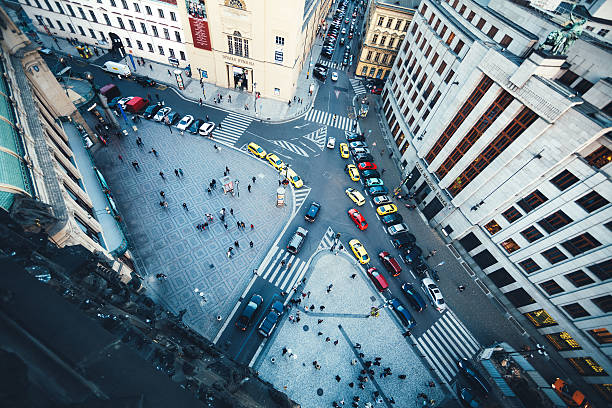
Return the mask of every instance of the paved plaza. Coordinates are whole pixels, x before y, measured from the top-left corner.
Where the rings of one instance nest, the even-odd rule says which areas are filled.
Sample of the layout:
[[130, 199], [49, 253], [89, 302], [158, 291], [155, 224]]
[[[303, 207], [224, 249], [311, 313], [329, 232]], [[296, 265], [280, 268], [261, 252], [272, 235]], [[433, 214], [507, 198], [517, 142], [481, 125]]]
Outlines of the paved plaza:
[[[288, 313], [294, 317], [285, 317], [282, 324], [277, 330], [254, 366], [261, 378], [271, 383], [305, 408], [331, 407], [333, 402], [345, 401], [345, 406], [350, 407], [354, 397], [359, 397], [359, 406], [363, 408], [368, 401], [376, 407], [414, 407], [419, 402], [418, 393], [424, 393], [439, 402], [444, 394], [438, 387], [430, 388], [427, 383], [435, 380], [416, 354], [409, 338], [402, 337], [404, 331], [388, 308], [382, 309], [379, 318], [367, 317], [372, 306], [380, 306], [383, 302], [361, 268], [352, 257], [343, 251], [338, 256], [325, 250], [315, 255], [307, 274], [308, 280], [303, 293], [310, 294], [301, 301], [299, 321], [292, 323], [298, 309], [294, 308]], [[374, 372], [364, 384], [366, 389], [359, 389], [359, 376], [367, 361], [374, 362], [376, 357], [381, 357], [380, 366], [372, 365]], [[392, 375], [380, 377], [386, 367], [391, 369]], [[313, 312], [303, 310], [311, 305], [316, 306]], [[313, 365], [315, 361], [321, 366], [319, 370]], [[377, 403], [376, 392], [382, 397]], [[350, 277], [353, 273], [358, 274], [354, 279]], [[290, 350], [283, 355], [283, 348]], [[331, 292], [326, 292], [331, 283]], [[359, 342], [360, 348], [353, 347]]]
[[[109, 146], [96, 151], [95, 162], [107, 181], [127, 227], [126, 233], [134, 252], [139, 273], [143, 275], [148, 296], [175, 312], [187, 309], [183, 320], [207, 338], [213, 338], [251, 278], [253, 270], [260, 262], [289, 219], [292, 203], [291, 191], [287, 188], [287, 204], [283, 209], [275, 206], [279, 178], [277, 172], [264, 162], [238, 150], [219, 145], [220, 151], [214, 148], [214, 140], [186, 133], [182, 136], [179, 131], [154, 122], [144, 120], [138, 124], [138, 133], [109, 141]], [[220, 182], [227, 165], [230, 170], [230, 178], [239, 181], [237, 195], [224, 194]], [[213, 214], [214, 220], [205, 231], [197, 230], [196, 225], [204, 223], [206, 213]], [[226, 208], [227, 230], [219, 217], [221, 208]], [[160, 190], [165, 193], [168, 208], [160, 207]], [[217, 186], [210, 195], [207, 190], [212, 179], [217, 180]], [[228, 248], [233, 247], [236, 240], [240, 248], [234, 248], [232, 259], [227, 257]], [[136, 146], [136, 136], [142, 137], [143, 147]], [[245, 223], [246, 229], [239, 229], [236, 224], [241, 221]], [[166, 280], [155, 279], [159, 273], [167, 275]], [[184, 175], [175, 176], [175, 169], [182, 170]], [[139, 169], [133, 168], [132, 161], [138, 161]]]

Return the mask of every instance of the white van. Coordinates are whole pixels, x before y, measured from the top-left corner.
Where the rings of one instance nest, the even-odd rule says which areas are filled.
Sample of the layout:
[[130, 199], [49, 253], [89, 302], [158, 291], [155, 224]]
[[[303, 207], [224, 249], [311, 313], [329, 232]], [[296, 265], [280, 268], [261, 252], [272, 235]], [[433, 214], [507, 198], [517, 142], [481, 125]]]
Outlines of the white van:
[[128, 76], [132, 73], [131, 72], [128, 66], [124, 64], [117, 63], [115, 62], [109, 61], [105, 63], [104, 64], [102, 68], [107, 72], [124, 76]]

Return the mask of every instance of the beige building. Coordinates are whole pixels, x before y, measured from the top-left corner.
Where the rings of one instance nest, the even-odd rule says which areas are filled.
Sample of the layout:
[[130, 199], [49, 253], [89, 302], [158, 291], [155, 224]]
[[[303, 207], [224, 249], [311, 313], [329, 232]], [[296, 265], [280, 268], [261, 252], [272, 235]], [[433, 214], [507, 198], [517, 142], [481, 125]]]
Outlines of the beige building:
[[299, 75], [304, 65], [311, 62], [308, 57], [320, 25], [324, 19], [331, 4], [331, 0], [300, 0], [296, 2], [289, 2], [278, 0], [255, 1], [249, 0], [224, 0], [204, 2], [203, 0], [189, 0], [179, 4], [178, 11], [180, 18], [183, 22], [187, 57], [195, 77], [199, 74], [205, 81], [220, 86], [250, 92], [257, 92], [262, 97], [280, 100], [290, 100], [294, 95]]
[[366, 32], [355, 75], [366, 77], [382, 79], [386, 79], [392, 67], [394, 61], [419, 2], [415, 0], [377, 0], [371, 2], [366, 17]]

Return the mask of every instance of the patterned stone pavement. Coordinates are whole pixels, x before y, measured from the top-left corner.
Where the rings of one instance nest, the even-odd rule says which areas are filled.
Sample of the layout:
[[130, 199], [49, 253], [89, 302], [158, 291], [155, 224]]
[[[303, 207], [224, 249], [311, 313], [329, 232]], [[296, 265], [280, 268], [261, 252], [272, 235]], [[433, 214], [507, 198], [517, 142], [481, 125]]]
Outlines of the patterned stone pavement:
[[[425, 384], [434, 379], [429, 370], [418, 357], [410, 341], [402, 336], [403, 331], [388, 308], [382, 309], [379, 318], [366, 318], [371, 306], [381, 306], [382, 301], [362, 269], [352, 257], [343, 251], [337, 256], [325, 250], [316, 254], [307, 273], [308, 279], [304, 292], [311, 295], [305, 299], [306, 306], [315, 305], [315, 311], [305, 312], [302, 304], [299, 323], [291, 323], [289, 319], [285, 318], [254, 366], [260, 377], [287, 393], [289, 397], [305, 408], [332, 407], [332, 402], [344, 399], [346, 406], [351, 406], [354, 397], [360, 397], [360, 408], [368, 401], [376, 407], [406, 407], [423, 406], [417, 394], [422, 393], [439, 402], [444, 397], [439, 387], [430, 388]], [[374, 361], [376, 356], [381, 357], [381, 366], [371, 366], [376, 373], [368, 379], [363, 390], [358, 387], [360, 373], [366, 361]], [[381, 378], [380, 374], [386, 366], [391, 368], [392, 375]], [[384, 398], [376, 403], [375, 390]], [[321, 365], [320, 371], [312, 365], [315, 360]], [[290, 353], [282, 354], [283, 347], [290, 349]], [[334, 286], [329, 294], [326, 290], [329, 284]], [[355, 279], [349, 278], [352, 273], [358, 273]], [[357, 343], [361, 345], [360, 350], [352, 347]], [[318, 308], [322, 305], [326, 306], [323, 312]], [[289, 312], [295, 317], [296, 313], [294, 309]], [[359, 358], [359, 352], [364, 354], [364, 358]], [[391, 398], [395, 401], [395, 406], [390, 402]], [[350, 364], [356, 358], [356, 365]], [[405, 375], [404, 380], [398, 375]]]
[[[271, 166], [245, 153], [223, 146], [217, 152], [213, 147], [214, 141], [187, 133], [183, 135], [174, 127], [171, 132], [165, 125], [144, 120], [138, 126], [137, 135], [130, 131], [130, 135], [110, 142], [108, 146], [96, 152], [95, 161], [110, 187], [114, 198], [127, 226], [127, 235], [134, 252], [139, 273], [144, 277], [148, 295], [174, 312], [187, 309], [184, 321], [207, 338], [213, 338], [223, 323], [217, 317], [226, 318], [238, 297], [252, 277], [252, 273], [289, 219], [292, 202], [291, 193], [287, 189], [287, 206], [280, 209], [275, 207], [278, 176]], [[230, 167], [230, 178], [239, 181], [239, 195], [223, 194], [220, 184], [226, 166]], [[195, 229], [196, 225], [204, 222], [206, 213], [212, 213], [215, 219], [205, 232]], [[236, 239], [240, 246], [229, 260], [226, 254]], [[219, 217], [220, 208], [226, 208], [227, 231]], [[161, 190], [165, 192], [168, 208], [164, 209], [159, 206]], [[217, 180], [217, 187], [210, 196], [206, 189], [213, 178]], [[160, 282], [154, 277], [159, 273], [167, 274], [167, 279]], [[236, 221], [244, 221], [247, 230], [238, 230]], [[142, 138], [144, 146], [139, 148], [135, 142], [138, 135]], [[176, 177], [173, 169], [183, 169], [184, 176]], [[131, 163], [135, 159], [139, 164], [141, 170], [135, 170]], [[248, 184], [252, 184], [252, 193], [247, 192]], [[188, 212], [181, 206], [184, 201], [187, 205]], [[151, 152], [152, 147], [158, 152], [158, 156]], [[248, 248], [252, 239], [255, 248]], [[231, 207], [235, 213], [232, 217], [229, 213]], [[158, 174], [164, 172], [165, 180]], [[254, 185], [251, 179], [254, 175], [256, 179]]]

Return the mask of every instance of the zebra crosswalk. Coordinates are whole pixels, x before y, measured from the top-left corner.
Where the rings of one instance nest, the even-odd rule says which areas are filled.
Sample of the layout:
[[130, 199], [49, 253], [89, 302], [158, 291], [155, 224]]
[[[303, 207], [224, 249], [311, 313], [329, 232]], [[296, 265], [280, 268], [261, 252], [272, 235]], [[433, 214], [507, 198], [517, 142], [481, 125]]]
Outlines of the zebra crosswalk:
[[282, 140], [271, 140], [270, 142], [282, 148], [290, 151], [297, 154], [305, 157], [309, 157], [308, 153], [302, 148], [290, 142], [289, 142]]
[[364, 86], [362, 81], [358, 79], [352, 78], [350, 78], [349, 81], [354, 91], [354, 92], [357, 96], [362, 95], [367, 93], [366, 89]]
[[271, 248], [266, 257], [258, 269], [259, 275], [265, 280], [276, 286], [282, 291], [288, 292], [290, 288], [296, 285], [299, 278], [303, 273], [307, 265], [307, 263], [296, 256], [275, 245]]
[[330, 227], [329, 226], [326, 232], [321, 240], [317, 249], [318, 250], [329, 248], [331, 248], [333, 244], [335, 236], [335, 234], [332, 228]]
[[298, 189], [294, 189], [295, 209], [296, 214], [308, 196], [311, 190], [312, 189], [306, 186], [302, 186], [302, 187]]
[[336, 62], [329, 60], [323, 59], [321, 59], [316, 63], [330, 68], [336, 69], [341, 68], [341, 66], [340, 62]]
[[457, 361], [462, 358], [470, 358], [474, 356], [480, 348], [480, 344], [451, 310], [447, 310], [438, 321], [417, 339], [417, 347], [421, 353], [440, 374], [443, 380], [450, 383], [457, 373]]
[[326, 145], [327, 135], [327, 127], [321, 127], [315, 131], [303, 136], [305, 138], [311, 141], [317, 145], [321, 150], [324, 150]]
[[212, 134], [214, 140], [218, 141], [227, 145], [234, 146], [235, 142], [241, 137], [244, 132], [249, 126], [253, 120], [253, 119], [246, 116], [234, 113], [231, 113], [224, 118], [219, 127], [215, 128]]
[[354, 125], [358, 122], [350, 118], [342, 116], [336, 115], [336, 119], [334, 119], [334, 114], [329, 112], [311, 109], [308, 113], [305, 119], [307, 121], [319, 123], [329, 126], [335, 127], [346, 131], [353, 130]]

